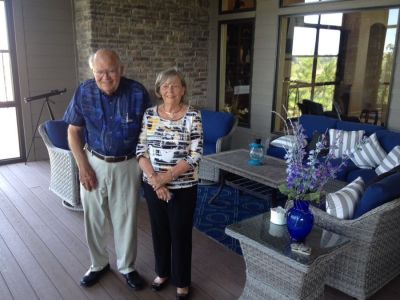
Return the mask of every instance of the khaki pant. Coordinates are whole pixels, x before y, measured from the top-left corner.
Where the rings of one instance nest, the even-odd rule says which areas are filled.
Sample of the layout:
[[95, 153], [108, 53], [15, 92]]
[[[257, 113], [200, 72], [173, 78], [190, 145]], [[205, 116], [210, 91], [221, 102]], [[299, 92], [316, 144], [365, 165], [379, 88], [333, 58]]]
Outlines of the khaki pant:
[[137, 203], [139, 199], [140, 177], [140, 170], [137, 162], [135, 158], [126, 161], [115, 163], [108, 163], [86, 152], [89, 162], [96, 174], [98, 182], [97, 188], [89, 192], [81, 186], [81, 195], [84, 211], [84, 221], [86, 234], [91, 260], [91, 264], [90, 271], [98, 271], [105, 267], [109, 261], [107, 249], [107, 233], [110, 224], [113, 230], [118, 269], [123, 275], [135, 270], [134, 264], [136, 259], [137, 245]]

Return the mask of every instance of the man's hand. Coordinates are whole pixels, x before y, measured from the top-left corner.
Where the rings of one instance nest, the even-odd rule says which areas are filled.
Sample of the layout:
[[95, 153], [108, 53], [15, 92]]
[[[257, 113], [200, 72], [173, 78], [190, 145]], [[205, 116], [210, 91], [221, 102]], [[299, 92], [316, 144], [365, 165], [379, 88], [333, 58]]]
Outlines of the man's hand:
[[82, 185], [86, 190], [91, 191], [91, 190], [96, 188], [97, 186], [97, 179], [96, 175], [94, 171], [89, 164], [88, 165], [80, 168], [79, 171], [79, 179]]
[[69, 125], [68, 130], [68, 139], [69, 145], [74, 157], [78, 167], [79, 171], [79, 179], [81, 183], [86, 190], [90, 191], [95, 188], [96, 188], [97, 184], [97, 180], [96, 175], [89, 163], [85, 152], [83, 148], [83, 127], [76, 126], [72, 125]]

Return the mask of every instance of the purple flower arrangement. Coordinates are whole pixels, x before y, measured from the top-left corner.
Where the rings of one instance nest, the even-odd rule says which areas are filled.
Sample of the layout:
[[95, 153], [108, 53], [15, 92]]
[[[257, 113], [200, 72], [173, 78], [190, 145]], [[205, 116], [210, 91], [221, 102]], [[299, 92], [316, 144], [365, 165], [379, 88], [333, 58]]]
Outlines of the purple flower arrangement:
[[294, 137], [291, 146], [285, 147], [286, 153], [285, 158], [287, 165], [287, 183], [279, 187], [280, 192], [288, 196], [288, 200], [302, 200], [319, 202], [323, 186], [331, 179], [335, 178], [337, 173], [346, 163], [347, 157], [342, 158], [341, 162], [337, 164], [332, 164], [332, 160], [336, 158], [332, 153], [334, 151], [330, 151], [325, 155], [321, 155], [323, 151], [336, 146], [334, 145], [328, 145], [327, 134], [322, 134], [316, 144], [315, 149], [306, 151], [307, 142], [302, 125], [298, 122], [284, 121], [286, 126], [286, 133], [290, 132]]

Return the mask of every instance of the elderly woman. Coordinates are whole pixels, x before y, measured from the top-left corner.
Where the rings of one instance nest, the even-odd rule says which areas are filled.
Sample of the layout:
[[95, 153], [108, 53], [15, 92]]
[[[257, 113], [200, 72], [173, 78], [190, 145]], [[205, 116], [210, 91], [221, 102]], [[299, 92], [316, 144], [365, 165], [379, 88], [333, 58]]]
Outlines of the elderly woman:
[[144, 195], [147, 201], [151, 223], [153, 244], [155, 256], [155, 271], [157, 275], [151, 286], [154, 291], [160, 291], [166, 284], [169, 279], [177, 288], [176, 299], [188, 299], [191, 279], [192, 227], [197, 196], [198, 166], [203, 150], [203, 134], [200, 112], [183, 102], [186, 91], [186, 83], [182, 74], [175, 69], [169, 69], [160, 73], [157, 77], [155, 85], [156, 95], [162, 100], [160, 104], [147, 109], [143, 118], [142, 129], [137, 147], [136, 155], [143, 173], [143, 182]]

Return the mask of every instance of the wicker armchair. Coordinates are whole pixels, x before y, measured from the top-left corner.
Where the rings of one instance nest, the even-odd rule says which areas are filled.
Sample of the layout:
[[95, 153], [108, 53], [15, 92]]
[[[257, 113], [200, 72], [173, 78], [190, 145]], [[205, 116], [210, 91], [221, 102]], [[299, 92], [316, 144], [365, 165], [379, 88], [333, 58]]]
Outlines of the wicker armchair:
[[400, 274], [400, 228], [399, 224], [400, 216], [400, 197], [374, 209], [354, 220], [340, 220], [327, 214], [318, 208], [312, 207], [315, 218], [315, 223], [324, 228], [352, 239], [353, 245], [342, 254], [338, 258], [332, 269], [327, 281], [328, 285], [340, 290], [347, 294], [360, 299], [366, 299], [372, 295], [393, 279]]
[[71, 210], [81, 211], [82, 209], [80, 198], [80, 186], [78, 176], [78, 169], [71, 151], [68, 149], [67, 132], [68, 124], [61, 120], [52, 121], [52, 120], [44, 123], [39, 126], [39, 132], [47, 148], [49, 155], [51, 171], [50, 184], [49, 189], [59, 197], [62, 199], [63, 206]]
[[[218, 112], [206, 110], [201, 110], [204, 135], [204, 148], [203, 155], [206, 155], [225, 151], [230, 149], [232, 136], [238, 124], [238, 119], [232, 114], [224, 112]], [[201, 161], [199, 167], [199, 177], [202, 183], [214, 183], [219, 181], [219, 169], [214, 167], [213, 165], [206, 162]]]

